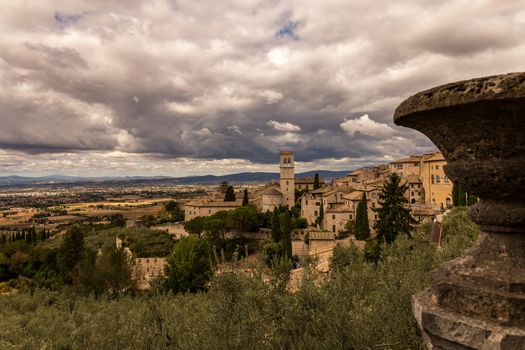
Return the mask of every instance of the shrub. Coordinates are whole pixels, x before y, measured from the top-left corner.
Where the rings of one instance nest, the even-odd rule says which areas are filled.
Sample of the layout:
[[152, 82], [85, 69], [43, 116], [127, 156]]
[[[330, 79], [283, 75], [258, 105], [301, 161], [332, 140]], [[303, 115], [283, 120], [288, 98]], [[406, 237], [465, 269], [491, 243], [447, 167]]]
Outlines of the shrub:
[[444, 240], [440, 249], [426, 241], [422, 235], [415, 233], [412, 240], [405, 235], [398, 236], [391, 245], [382, 245], [382, 259], [376, 263], [366, 263], [364, 252], [352, 247], [337, 247], [332, 258], [332, 271], [328, 276], [307, 268], [303, 270], [303, 280], [292, 293], [285, 288], [288, 278], [290, 265], [282, 261], [270, 269], [260, 268], [249, 274], [242, 272], [221, 273], [211, 279], [207, 293], [185, 294], [144, 294], [137, 297], [123, 296], [117, 300], [91, 298], [72, 294], [38, 290], [31, 295], [24, 293], [0, 297], [0, 349], [28, 348], [137, 349], [375, 349], [425, 349], [411, 310], [411, 296], [426, 287], [429, 272], [445, 259], [455, 257], [471, 244], [477, 233], [477, 227], [471, 225], [464, 212], [457, 211], [444, 221]]

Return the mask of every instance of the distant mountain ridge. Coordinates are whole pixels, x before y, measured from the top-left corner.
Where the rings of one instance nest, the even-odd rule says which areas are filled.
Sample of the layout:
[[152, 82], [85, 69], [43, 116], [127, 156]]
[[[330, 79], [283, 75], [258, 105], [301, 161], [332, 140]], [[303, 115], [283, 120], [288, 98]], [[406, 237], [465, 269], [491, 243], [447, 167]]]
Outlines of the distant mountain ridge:
[[[180, 177], [158, 176], [134, 176], [112, 177], [83, 177], [69, 176], [58, 174], [48, 176], [34, 177], [28, 177], [15, 175], [9, 176], [0, 176], [0, 187], [7, 187], [34, 186], [59, 185], [92, 184], [101, 184], [152, 183], [193, 184], [212, 184], [224, 181], [235, 183], [256, 182], [266, 182], [279, 179], [279, 173], [261, 172], [243, 172], [239, 173], [222, 175], [207, 175]], [[330, 181], [336, 178], [344, 176], [351, 172], [351, 170], [339, 171], [317, 170], [295, 174], [296, 178], [313, 177], [316, 173], [326, 181]]]

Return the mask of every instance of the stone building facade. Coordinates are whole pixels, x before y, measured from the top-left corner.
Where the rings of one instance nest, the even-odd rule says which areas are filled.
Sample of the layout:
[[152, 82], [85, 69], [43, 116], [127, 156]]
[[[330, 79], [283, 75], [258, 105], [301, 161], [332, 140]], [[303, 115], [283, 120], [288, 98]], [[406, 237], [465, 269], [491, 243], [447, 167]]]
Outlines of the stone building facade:
[[295, 185], [294, 162], [294, 152], [290, 151], [280, 151], [280, 188], [282, 195], [282, 199], [281, 204], [290, 208], [292, 208], [295, 203]]
[[185, 213], [185, 220], [188, 221], [196, 217], [201, 216], [209, 216], [214, 214], [218, 212], [218, 211], [231, 210], [238, 208], [242, 206], [242, 201], [227, 202], [220, 200], [200, 199], [202, 200], [197, 200], [186, 203], [184, 207]]

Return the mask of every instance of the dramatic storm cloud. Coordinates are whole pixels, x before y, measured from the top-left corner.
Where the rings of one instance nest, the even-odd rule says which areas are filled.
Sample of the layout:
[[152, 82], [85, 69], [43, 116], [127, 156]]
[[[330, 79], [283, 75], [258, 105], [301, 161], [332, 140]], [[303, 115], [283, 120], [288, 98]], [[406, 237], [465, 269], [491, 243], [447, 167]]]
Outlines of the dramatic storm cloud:
[[392, 125], [392, 111], [404, 98], [423, 89], [451, 81], [524, 69], [525, 47], [525, 9], [522, 1], [429, 1], [357, 1], [341, 0], [319, 1], [179, 1], [171, 0], [129, 1], [76, 0], [22, 1], [3, 0], [0, 20], [0, 174], [38, 175], [43, 173], [92, 174], [158, 174], [175, 175], [263, 170], [271, 170], [280, 149], [294, 149], [304, 170], [317, 167], [340, 169], [356, 167], [434, 149], [432, 143], [420, 133]]

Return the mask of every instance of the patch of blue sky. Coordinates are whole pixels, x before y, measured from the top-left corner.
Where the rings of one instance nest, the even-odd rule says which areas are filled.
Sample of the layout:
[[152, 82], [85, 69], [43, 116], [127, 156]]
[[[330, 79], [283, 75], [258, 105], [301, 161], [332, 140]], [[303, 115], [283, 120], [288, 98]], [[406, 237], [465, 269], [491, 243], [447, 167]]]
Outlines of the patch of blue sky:
[[296, 29], [298, 25], [298, 21], [289, 21], [284, 25], [276, 32], [275, 36], [278, 38], [286, 38], [286, 37], [290, 38], [295, 41], [299, 40], [299, 36], [295, 33], [295, 29]]
[[82, 17], [82, 14], [67, 15], [59, 12], [55, 12], [54, 17], [55, 20], [61, 29], [64, 29], [79, 21]]

